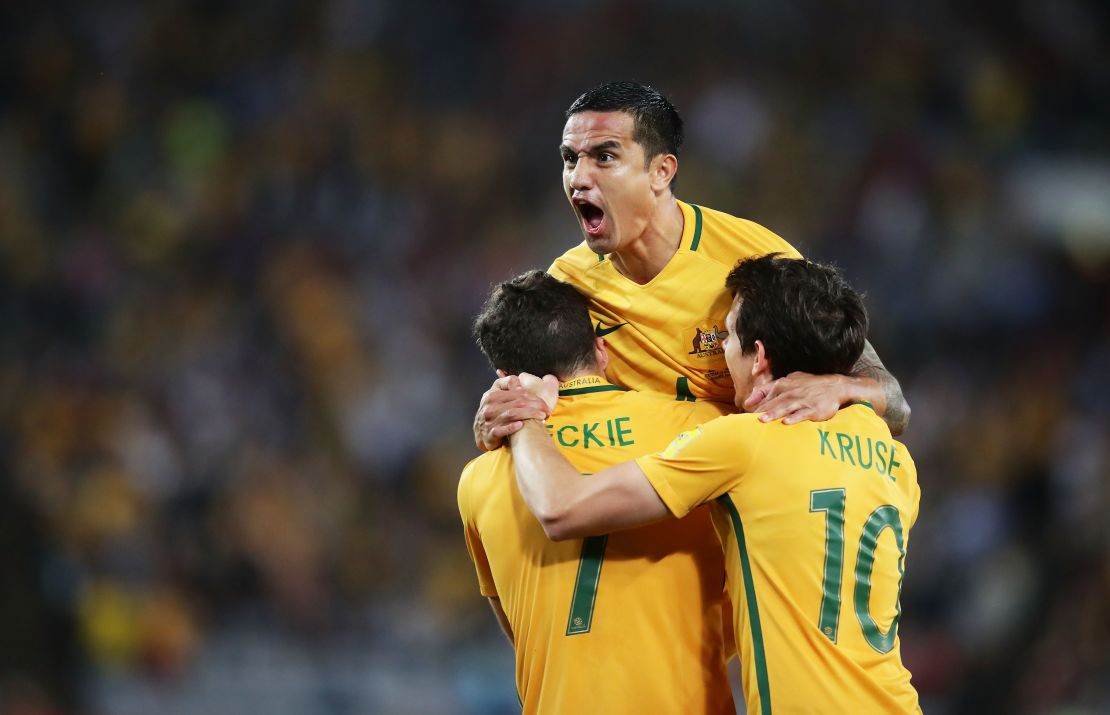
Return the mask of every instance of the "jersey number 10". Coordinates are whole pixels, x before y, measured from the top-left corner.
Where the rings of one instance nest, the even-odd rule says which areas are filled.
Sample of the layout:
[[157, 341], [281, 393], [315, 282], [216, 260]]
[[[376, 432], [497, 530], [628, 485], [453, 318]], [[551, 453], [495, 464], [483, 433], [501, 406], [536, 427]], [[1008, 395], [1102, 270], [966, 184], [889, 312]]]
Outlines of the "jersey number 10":
[[[887, 632], [883, 633], [870, 611], [871, 580], [875, 565], [875, 553], [879, 537], [886, 528], [892, 529], [898, 550], [898, 591], [899, 597], [903, 578], [905, 553], [903, 530], [899, 512], [893, 505], [883, 505], [873, 511], [863, 526], [856, 559], [853, 607], [867, 643], [878, 652], [884, 654], [890, 652], [894, 645], [900, 613], [900, 603], [896, 601], [894, 618]], [[844, 554], [846, 492], [844, 488], [812, 491], [810, 501], [810, 512], [826, 512], [826, 529], [823, 590], [818, 625], [822, 633], [833, 642], [837, 642], [841, 601]]]

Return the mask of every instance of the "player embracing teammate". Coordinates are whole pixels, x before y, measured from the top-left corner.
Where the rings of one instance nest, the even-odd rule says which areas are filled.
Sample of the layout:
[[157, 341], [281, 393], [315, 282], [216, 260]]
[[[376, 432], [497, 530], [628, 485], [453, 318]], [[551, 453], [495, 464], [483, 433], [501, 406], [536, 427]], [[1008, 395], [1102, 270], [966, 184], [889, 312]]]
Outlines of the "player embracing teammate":
[[[712, 624], [723, 584], [728, 596], [749, 712], [915, 712], [918, 700], [900, 659], [897, 635], [898, 601], [909, 530], [916, 518], [919, 493], [912, 459], [891, 435], [903, 430], [909, 414], [899, 388], [866, 342], [866, 315], [859, 297], [834, 270], [808, 262], [780, 238], [751, 222], [676, 199], [672, 193], [682, 122], [666, 98], [643, 84], [610, 83], [584, 94], [570, 107], [562, 145], [564, 187], [586, 240], [556, 261], [550, 272], [585, 294], [589, 306], [552, 303], [503, 283], [477, 325], [481, 345], [495, 367], [506, 373], [553, 374], [525, 391], [518, 378], [503, 378], [485, 395], [475, 422], [477, 440], [491, 450], [511, 433], [511, 450], [497, 449], [469, 464], [459, 488], [460, 506], [483, 592], [491, 598], [517, 650], [517, 682], [525, 712], [728, 712], [731, 706], [720, 680], [726, 648]], [[488, 320], [493, 313], [542, 316], [514, 363], [490, 353], [490, 338], [512, 320]], [[592, 350], [592, 359], [544, 363], [542, 353], [556, 343]], [[685, 420], [703, 423], [662, 446], [658, 432]], [[675, 582], [661, 575], [666, 559], [698, 573]], [[637, 534], [689, 524], [686, 542], [659, 531], [661, 542]], [[573, 340], [551, 332], [564, 319], [579, 326]], [[658, 577], [674, 586], [661, 597], [650, 579]], [[697, 688], [690, 687], [689, 665], [699, 668]], [[515, 472], [519, 489], [506, 485], [505, 472]], [[549, 284], [551, 277], [535, 274], [529, 284]], [[717, 537], [704, 528], [708, 507]], [[494, 499], [493, 484], [510, 488]], [[762, 414], [729, 414], [736, 408]]]

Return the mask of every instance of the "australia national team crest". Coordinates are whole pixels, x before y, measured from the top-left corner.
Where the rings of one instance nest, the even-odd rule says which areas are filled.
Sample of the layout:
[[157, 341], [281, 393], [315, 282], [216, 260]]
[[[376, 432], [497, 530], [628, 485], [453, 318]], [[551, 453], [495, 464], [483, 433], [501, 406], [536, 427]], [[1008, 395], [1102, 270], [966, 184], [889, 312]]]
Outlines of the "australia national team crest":
[[723, 341], [728, 332], [719, 328], [717, 324], [713, 324], [712, 327], [704, 326], [697, 326], [687, 330], [688, 343], [691, 347], [688, 354], [700, 359], [706, 359], [723, 355]]

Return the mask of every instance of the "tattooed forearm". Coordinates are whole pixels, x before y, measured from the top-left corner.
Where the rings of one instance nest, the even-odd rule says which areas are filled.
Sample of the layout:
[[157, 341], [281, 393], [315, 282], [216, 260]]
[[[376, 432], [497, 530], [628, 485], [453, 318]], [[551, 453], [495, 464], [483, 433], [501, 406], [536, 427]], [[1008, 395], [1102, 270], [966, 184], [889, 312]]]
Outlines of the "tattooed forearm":
[[885, 410], [883, 416], [891, 431], [892, 435], [897, 436], [904, 432], [909, 422], [911, 410], [902, 392], [899, 382], [885, 367], [871, 344], [867, 340], [863, 351], [853, 370], [853, 376], [869, 378], [876, 381], [881, 386], [885, 400]]

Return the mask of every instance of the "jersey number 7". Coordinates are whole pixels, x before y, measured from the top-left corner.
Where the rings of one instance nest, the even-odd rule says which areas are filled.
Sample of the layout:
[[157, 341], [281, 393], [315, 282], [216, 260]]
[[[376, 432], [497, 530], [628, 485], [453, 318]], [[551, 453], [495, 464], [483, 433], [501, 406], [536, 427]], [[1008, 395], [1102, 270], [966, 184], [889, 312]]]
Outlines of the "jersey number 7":
[[607, 535], [587, 537], [583, 541], [581, 555], [572, 597], [566, 633], [567, 636], [582, 634], [590, 631], [599, 582], [601, 568], [607, 543]]

